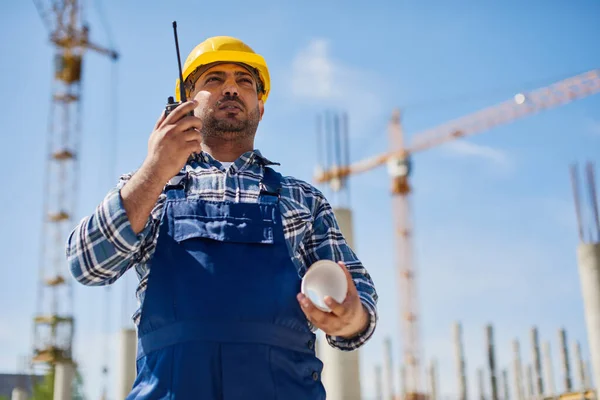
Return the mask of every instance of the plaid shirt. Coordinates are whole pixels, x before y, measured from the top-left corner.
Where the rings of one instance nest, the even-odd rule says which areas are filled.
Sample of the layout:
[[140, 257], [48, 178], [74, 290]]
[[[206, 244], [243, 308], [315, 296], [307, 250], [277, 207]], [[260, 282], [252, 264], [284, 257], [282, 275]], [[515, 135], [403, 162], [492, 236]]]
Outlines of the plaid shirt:
[[[159, 225], [166, 196], [164, 192], [159, 198], [144, 229], [136, 235], [131, 227], [120, 197], [120, 190], [132, 174], [122, 176], [117, 187], [110, 191], [92, 215], [86, 217], [77, 225], [68, 238], [66, 252], [72, 275], [80, 283], [91, 286], [110, 285], [131, 268], [135, 268], [139, 281], [136, 294], [140, 306], [133, 316], [133, 322], [138, 325], [152, 257], [157, 243]], [[373, 283], [368, 273], [346, 242], [340, 230], [331, 207], [320, 191], [307, 183], [290, 177], [284, 177], [280, 201], [285, 237], [288, 242], [292, 260], [302, 278], [309, 266], [321, 259], [340, 260], [345, 262], [351, 274], [363, 304], [370, 313], [370, 323], [365, 331], [351, 339], [327, 336], [328, 343], [338, 349], [348, 351], [356, 349], [365, 343], [373, 334], [377, 321], [376, 305], [378, 297]], [[262, 156], [258, 149], [244, 154], [226, 170], [220, 162], [203, 152], [191, 159], [186, 166], [170, 183], [177, 183], [188, 174], [187, 195], [210, 201], [256, 202], [265, 165], [279, 165]]]

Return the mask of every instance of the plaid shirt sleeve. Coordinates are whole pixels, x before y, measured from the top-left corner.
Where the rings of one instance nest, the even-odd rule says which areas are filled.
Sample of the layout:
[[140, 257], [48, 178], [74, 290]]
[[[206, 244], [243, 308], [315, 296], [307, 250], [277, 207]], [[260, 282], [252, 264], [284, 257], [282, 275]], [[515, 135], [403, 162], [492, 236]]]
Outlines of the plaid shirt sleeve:
[[370, 320], [366, 329], [352, 338], [333, 337], [326, 334], [327, 342], [333, 347], [343, 351], [353, 351], [365, 344], [372, 336], [375, 330], [378, 318], [377, 307], [378, 296], [373, 282], [368, 272], [347, 243], [339, 227], [333, 211], [329, 203], [322, 194], [316, 192], [314, 209], [315, 215], [312, 232], [308, 233], [303, 242], [303, 257], [308, 267], [318, 260], [323, 259], [342, 261], [346, 264], [355, 284], [362, 303], [369, 313]]
[[82, 219], [69, 235], [66, 245], [66, 255], [72, 276], [80, 283], [91, 286], [99, 286], [112, 284], [130, 268], [140, 261], [149, 257], [148, 250], [153, 248], [153, 236], [157, 234], [158, 221], [155, 217], [160, 211], [162, 201], [158, 202], [142, 232], [136, 235], [131, 226], [123, 205], [120, 190], [132, 175], [128, 174], [121, 177], [118, 185], [108, 193], [92, 214]]

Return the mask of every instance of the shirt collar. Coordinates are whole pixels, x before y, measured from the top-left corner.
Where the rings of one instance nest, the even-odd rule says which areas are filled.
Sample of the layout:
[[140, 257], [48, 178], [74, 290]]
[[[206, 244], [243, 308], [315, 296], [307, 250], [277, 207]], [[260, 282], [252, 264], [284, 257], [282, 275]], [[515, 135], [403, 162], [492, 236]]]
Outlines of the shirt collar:
[[[280, 165], [280, 163], [272, 161], [265, 157], [258, 149], [256, 149], [244, 153], [232, 164], [236, 170], [244, 169], [242, 168], [252, 165], [257, 164], [265, 166], [274, 165]], [[203, 151], [202, 152], [193, 156], [193, 159], [198, 162], [202, 162], [206, 163], [210, 165], [217, 165], [221, 163], [216, 160], [209, 154]]]

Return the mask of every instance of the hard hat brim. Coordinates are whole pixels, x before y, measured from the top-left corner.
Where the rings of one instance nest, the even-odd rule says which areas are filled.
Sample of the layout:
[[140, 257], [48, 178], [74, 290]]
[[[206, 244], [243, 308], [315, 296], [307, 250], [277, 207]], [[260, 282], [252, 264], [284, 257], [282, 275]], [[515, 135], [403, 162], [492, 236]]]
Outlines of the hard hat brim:
[[[217, 52], [208, 52], [201, 55], [186, 67], [182, 74], [185, 81], [189, 75], [199, 67], [203, 65], [213, 64], [217, 63], [221, 64], [226, 63], [244, 64], [258, 70], [259, 76], [261, 80], [264, 91], [260, 97], [265, 103], [270, 90], [270, 79], [268, 69], [264, 58], [258, 54], [238, 51], [219, 51]], [[180, 101], [179, 90], [180, 81], [177, 78], [175, 88], [176, 101]]]

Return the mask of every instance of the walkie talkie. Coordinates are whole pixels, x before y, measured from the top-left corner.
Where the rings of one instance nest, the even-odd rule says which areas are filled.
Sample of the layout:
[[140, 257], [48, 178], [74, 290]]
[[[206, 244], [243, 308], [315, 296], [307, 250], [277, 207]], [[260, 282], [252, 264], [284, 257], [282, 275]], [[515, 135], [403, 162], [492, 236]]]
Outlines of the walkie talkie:
[[[175, 43], [178, 63], [179, 77], [180, 102], [175, 102], [173, 96], [169, 96], [167, 102], [165, 113], [165, 117], [177, 107], [183, 103], [187, 101], [184, 82], [182, 75], [182, 70], [180, 52], [178, 43], [177, 26], [176, 20], [172, 24], [173, 27]], [[191, 112], [185, 115], [193, 116], [195, 113]]]
[[[177, 24], [174, 20], [172, 24], [174, 35], [176, 51], [178, 63], [179, 81], [180, 102], [175, 102], [173, 96], [169, 96], [167, 102], [165, 109], [165, 117], [177, 107], [183, 103], [187, 101], [184, 82], [183, 80], [182, 71], [180, 52], [179, 48], [177, 30]], [[188, 157], [188, 163], [193, 160], [194, 153]], [[191, 111], [184, 116], [193, 116], [195, 112]]]

